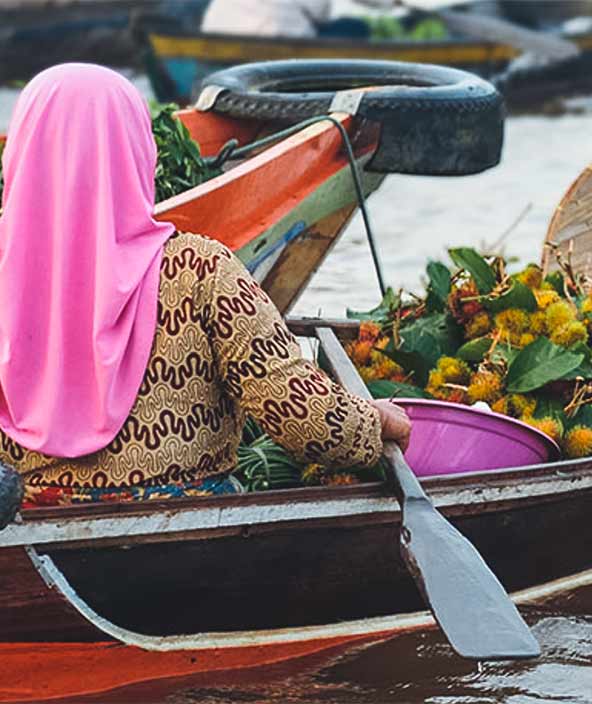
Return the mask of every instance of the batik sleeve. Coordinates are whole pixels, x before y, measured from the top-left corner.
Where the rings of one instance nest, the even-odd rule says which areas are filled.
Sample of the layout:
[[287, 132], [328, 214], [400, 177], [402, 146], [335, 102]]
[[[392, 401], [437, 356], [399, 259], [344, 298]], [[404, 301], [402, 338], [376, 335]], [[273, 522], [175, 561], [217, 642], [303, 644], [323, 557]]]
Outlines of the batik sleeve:
[[242, 408], [256, 420], [274, 440], [301, 460], [339, 467], [375, 465], [382, 451], [381, 428], [378, 411], [364, 400], [350, 394], [311, 362], [303, 358], [297, 341], [289, 331], [271, 300], [231, 252], [217, 243], [218, 250], [216, 264], [210, 280], [209, 304], [205, 320], [221, 378], [228, 394], [238, 401]]

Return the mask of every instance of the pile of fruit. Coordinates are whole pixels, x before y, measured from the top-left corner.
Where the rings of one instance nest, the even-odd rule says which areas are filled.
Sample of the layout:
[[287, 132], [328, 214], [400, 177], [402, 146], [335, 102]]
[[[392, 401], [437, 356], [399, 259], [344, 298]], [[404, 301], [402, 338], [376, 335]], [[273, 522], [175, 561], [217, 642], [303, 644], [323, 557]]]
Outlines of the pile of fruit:
[[407, 298], [390, 290], [378, 308], [367, 313], [348, 312], [350, 317], [361, 319], [359, 339], [348, 346], [348, 353], [375, 397], [424, 397], [465, 404], [486, 403], [492, 410], [521, 420], [543, 431], [559, 443], [565, 456], [572, 458], [592, 455], [592, 295], [584, 278], [575, 274], [569, 262], [556, 252], [558, 269], [547, 275], [534, 263], [511, 276], [502, 257], [483, 257], [471, 248], [449, 249], [452, 267], [440, 262], [430, 262], [427, 268], [427, 288], [424, 296]]

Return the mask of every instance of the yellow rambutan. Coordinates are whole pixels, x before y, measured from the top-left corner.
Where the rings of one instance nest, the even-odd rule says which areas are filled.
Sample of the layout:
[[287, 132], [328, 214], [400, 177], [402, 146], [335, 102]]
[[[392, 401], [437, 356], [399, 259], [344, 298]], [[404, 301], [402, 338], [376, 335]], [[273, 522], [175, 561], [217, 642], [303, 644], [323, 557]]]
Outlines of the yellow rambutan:
[[529, 332], [521, 334], [518, 340], [518, 345], [516, 346], [523, 348], [535, 341], [535, 336]]
[[544, 311], [539, 310], [535, 312], [530, 315], [530, 319], [529, 332], [535, 336], [539, 336], [544, 334], [546, 330], [546, 317]]
[[580, 425], [579, 424], [566, 433], [563, 444], [564, 451], [567, 457], [572, 458], [578, 458], [592, 455], [592, 428]]
[[529, 417], [534, 413], [536, 406], [536, 400], [529, 396], [521, 394], [509, 394], [498, 399], [492, 406], [493, 411], [515, 418], [522, 418]]
[[558, 443], [560, 443], [563, 433], [563, 429], [559, 421], [551, 417], [548, 416], [538, 419], [531, 417], [522, 417], [521, 420], [544, 433], [550, 437]]
[[397, 363], [385, 356], [379, 353], [381, 359], [372, 365], [375, 371], [376, 379], [387, 379], [397, 375], [404, 374], [403, 370]]
[[588, 313], [592, 313], [592, 294], [590, 294], [582, 301], [581, 306], [581, 312], [585, 314]]
[[447, 380], [443, 372], [438, 369], [430, 370], [426, 391], [437, 399], [446, 401], [463, 403], [466, 402], [466, 391], [462, 388], [457, 388], [446, 385], [454, 382]]
[[435, 389], [439, 388], [444, 385], [445, 381], [442, 372], [436, 369], [430, 370], [428, 381], [426, 388], [431, 392], [430, 389]]
[[492, 324], [491, 318], [485, 311], [481, 311], [467, 322], [465, 328], [465, 336], [468, 340], [486, 335], [491, 330]]
[[503, 332], [508, 332], [511, 334], [521, 334], [526, 331], [529, 325], [529, 316], [526, 311], [516, 308], [510, 308], [498, 313], [495, 317], [495, 325]]
[[541, 268], [534, 264], [530, 264], [522, 271], [516, 277], [520, 282], [532, 289], [538, 289], [541, 287], [543, 280], [542, 272]]
[[376, 372], [376, 367], [372, 366], [363, 366], [358, 368], [359, 375], [365, 383], [372, 381], [378, 380]]
[[545, 311], [546, 325], [548, 332], [551, 334], [560, 328], [575, 320], [576, 316], [576, 313], [573, 307], [566, 301], [558, 301], [548, 306]]
[[301, 475], [301, 479], [304, 484], [320, 484], [326, 469], [324, 466], [316, 463], [313, 463], [308, 465], [302, 470]]
[[553, 331], [550, 338], [553, 343], [561, 346], [568, 347], [578, 342], [586, 342], [588, 338], [588, 332], [584, 323], [574, 320]]
[[536, 399], [531, 396], [520, 394], [510, 394], [508, 397], [508, 408], [512, 415], [517, 418], [527, 418], [533, 415], [536, 408]]
[[502, 392], [503, 384], [501, 376], [495, 372], [483, 370], [477, 372], [472, 375], [467, 391], [468, 397], [471, 403], [482, 401], [490, 404], [494, 402], [502, 396]]
[[540, 290], [536, 290], [533, 292], [537, 301], [538, 309], [544, 311], [551, 305], [555, 303], [560, 301], [560, 297], [556, 290], [551, 288], [550, 290], [544, 289]]
[[437, 369], [442, 375], [444, 383], [465, 384], [469, 383], [471, 371], [468, 365], [462, 360], [448, 356], [444, 356], [439, 359], [437, 363]]
[[371, 321], [364, 321], [360, 323], [360, 327], [358, 337], [359, 341], [370, 341], [373, 343], [377, 340], [381, 333], [381, 329], [379, 325]]
[[346, 351], [356, 367], [362, 367], [366, 365], [370, 362], [373, 346], [373, 342], [368, 340], [363, 341], [358, 341], [351, 343], [346, 347]]

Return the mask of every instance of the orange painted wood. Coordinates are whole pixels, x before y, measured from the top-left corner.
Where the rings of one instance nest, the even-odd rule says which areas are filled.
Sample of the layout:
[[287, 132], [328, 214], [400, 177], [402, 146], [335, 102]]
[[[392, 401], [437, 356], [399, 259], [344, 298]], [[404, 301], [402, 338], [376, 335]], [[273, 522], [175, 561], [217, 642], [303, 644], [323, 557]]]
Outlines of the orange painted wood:
[[0, 702], [38, 702], [54, 699], [95, 694], [143, 682], [198, 674], [240, 670], [271, 665], [305, 657], [342, 646], [353, 646], [382, 640], [391, 634], [386, 632], [370, 635], [342, 636], [331, 638], [253, 646], [169, 652], [152, 652], [129, 646], [113, 643], [71, 643], [0, 644]]
[[[179, 230], [199, 233], [218, 239], [234, 250], [238, 250], [288, 214], [295, 206], [348, 163], [343, 150], [341, 136], [331, 123], [320, 123], [304, 130], [246, 161], [230, 171], [195, 188], [159, 204], [156, 209], [157, 218], [172, 221]], [[342, 122], [348, 129], [352, 129], [352, 118], [342, 115]], [[366, 144], [363, 151], [370, 151]], [[195, 130], [200, 129], [196, 122]]]
[[193, 109], [180, 110], [177, 115], [188, 129], [193, 139], [199, 143], [201, 151], [204, 156], [214, 156], [229, 139], [237, 139], [241, 146], [255, 140], [262, 128], [262, 123], [256, 120], [239, 120], [212, 113], [199, 112]]

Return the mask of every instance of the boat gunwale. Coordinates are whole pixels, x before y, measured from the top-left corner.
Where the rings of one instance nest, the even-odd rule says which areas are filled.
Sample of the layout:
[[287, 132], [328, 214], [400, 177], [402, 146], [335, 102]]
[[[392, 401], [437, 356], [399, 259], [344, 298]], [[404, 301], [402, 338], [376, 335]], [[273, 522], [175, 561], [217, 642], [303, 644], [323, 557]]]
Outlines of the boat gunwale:
[[320, 44], [324, 46], [341, 48], [352, 47], [371, 47], [380, 50], [398, 48], [416, 48], [420, 47], [449, 48], [461, 46], [474, 47], [507, 47], [508, 45], [498, 42], [493, 42], [486, 40], [468, 40], [461, 37], [437, 40], [425, 40], [357, 41], [346, 38], [328, 37], [305, 38], [285, 36], [277, 37], [216, 33], [197, 32], [185, 27], [159, 30], [149, 28], [146, 34], [150, 37], [171, 37], [183, 39], [187, 39], [266, 45], [293, 45], [297, 47], [309, 47], [314, 48]]
[[[300, 131], [276, 143], [251, 157], [246, 158], [238, 163], [229, 170], [198, 185], [157, 203], [154, 209], [155, 217], [165, 217], [171, 210], [182, 207], [207, 195], [213, 191], [220, 190], [236, 180], [247, 177], [251, 173], [265, 168], [280, 157], [287, 156], [291, 150], [296, 149], [306, 143], [326, 136], [331, 131], [335, 130], [335, 125], [327, 121], [318, 123], [304, 128]], [[352, 116], [342, 113], [333, 113], [332, 116], [336, 119], [348, 130], [353, 120]], [[179, 111], [177, 115], [181, 116], [185, 113], [196, 112], [195, 107]], [[363, 154], [371, 151], [377, 145], [373, 143], [364, 147]], [[344, 155], [343, 162], [348, 163]], [[361, 154], [357, 153], [358, 159]]]

